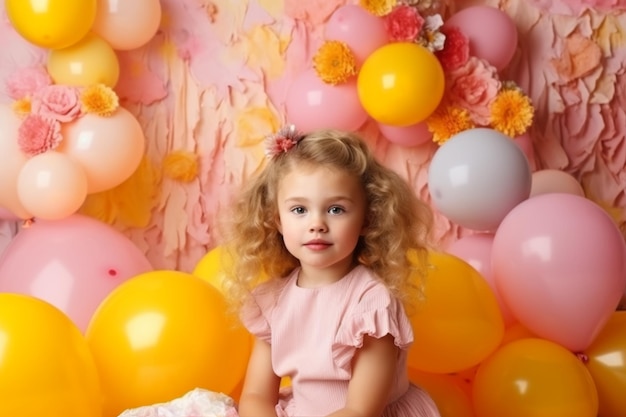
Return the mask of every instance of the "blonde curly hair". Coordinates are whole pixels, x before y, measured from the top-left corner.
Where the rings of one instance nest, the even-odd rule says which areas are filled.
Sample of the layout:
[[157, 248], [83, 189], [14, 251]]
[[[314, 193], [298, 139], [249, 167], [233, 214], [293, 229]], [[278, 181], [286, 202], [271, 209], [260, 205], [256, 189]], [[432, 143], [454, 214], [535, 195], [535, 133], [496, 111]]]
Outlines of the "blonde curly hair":
[[320, 130], [306, 135], [291, 149], [272, 157], [263, 171], [248, 183], [228, 214], [228, 222], [222, 251], [227, 258], [222, 263], [224, 271], [223, 288], [235, 309], [241, 305], [256, 285], [268, 279], [282, 279], [300, 264], [287, 250], [277, 226], [278, 220], [277, 194], [280, 181], [287, 173], [304, 165], [325, 166], [343, 170], [360, 178], [366, 194], [366, 217], [367, 227], [355, 250], [354, 257], [357, 262], [371, 269], [387, 286], [392, 294], [405, 301], [414, 301], [421, 296], [421, 284], [426, 263], [433, 218], [431, 207], [419, 199], [406, 181], [393, 171], [377, 161], [367, 145], [357, 134], [334, 130]]

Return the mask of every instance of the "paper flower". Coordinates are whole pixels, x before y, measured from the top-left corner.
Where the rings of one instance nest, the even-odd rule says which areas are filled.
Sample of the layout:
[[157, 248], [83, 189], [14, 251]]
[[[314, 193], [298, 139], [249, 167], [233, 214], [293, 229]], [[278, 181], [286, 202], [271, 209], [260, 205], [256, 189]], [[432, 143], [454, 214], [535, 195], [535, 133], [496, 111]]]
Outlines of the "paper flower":
[[376, 16], [384, 16], [390, 13], [397, 4], [397, 0], [360, 0], [359, 4], [363, 8], [372, 14]]
[[500, 132], [513, 138], [525, 133], [527, 129], [531, 126], [533, 121], [534, 111], [530, 98], [517, 88], [503, 88], [498, 94], [491, 105], [491, 123], [492, 128]]
[[349, 47], [344, 42], [336, 41], [325, 41], [319, 49], [313, 58], [314, 68], [321, 80], [328, 84], [334, 85], [345, 82], [349, 78], [357, 73], [356, 68], [356, 60]]
[[408, 5], [399, 5], [393, 9], [390, 13], [384, 17], [385, 27], [391, 42], [412, 42], [416, 40], [421, 30], [425, 20], [418, 12], [417, 9]]
[[80, 99], [82, 106], [84, 112], [96, 114], [100, 116], [110, 116], [119, 106], [119, 99], [116, 93], [109, 87], [103, 84], [95, 84], [84, 89], [81, 94]]
[[45, 117], [57, 120], [63, 123], [71, 122], [81, 115], [81, 104], [79, 98], [79, 92], [76, 87], [61, 85], [52, 85], [44, 87], [33, 94], [31, 106], [31, 112]]
[[502, 84], [499, 79], [497, 69], [484, 60], [474, 57], [470, 57], [466, 64], [453, 71], [448, 72], [446, 79], [447, 87], [446, 95], [451, 102], [457, 106], [468, 110], [475, 124], [480, 125], [486, 125], [489, 123], [491, 114], [490, 105], [500, 90]]
[[30, 97], [39, 90], [47, 86], [52, 85], [53, 81], [44, 66], [36, 66], [21, 69], [7, 78], [6, 82], [6, 89], [8, 96], [15, 100], [18, 100]]
[[60, 131], [60, 123], [57, 119], [50, 118], [37, 114], [30, 114], [23, 121], [18, 130], [18, 144], [22, 152], [28, 155], [33, 156], [56, 148], [62, 139]]
[[31, 99], [26, 97], [26, 98], [19, 99], [13, 102], [12, 104], [12, 108], [15, 113], [20, 117], [24, 117], [31, 113]]
[[438, 51], [443, 49], [445, 41], [445, 35], [439, 30], [443, 25], [443, 20], [440, 14], [435, 14], [426, 17], [424, 23], [420, 36], [417, 42], [432, 52]]
[[442, 27], [441, 32], [445, 37], [443, 49], [435, 52], [436, 57], [438, 58], [444, 71], [451, 71], [459, 68], [466, 64], [469, 58], [469, 39], [461, 30], [456, 27]]
[[429, 129], [433, 134], [432, 140], [440, 145], [444, 143], [453, 136], [465, 130], [471, 129], [475, 127], [469, 113], [466, 109], [452, 105], [448, 103], [444, 103], [438, 107], [436, 111], [427, 118], [426, 123]]
[[163, 163], [163, 171], [164, 175], [174, 180], [187, 183], [192, 181], [197, 178], [199, 169], [197, 159], [198, 159], [197, 155], [191, 152], [179, 151], [173, 151], [165, 156]]

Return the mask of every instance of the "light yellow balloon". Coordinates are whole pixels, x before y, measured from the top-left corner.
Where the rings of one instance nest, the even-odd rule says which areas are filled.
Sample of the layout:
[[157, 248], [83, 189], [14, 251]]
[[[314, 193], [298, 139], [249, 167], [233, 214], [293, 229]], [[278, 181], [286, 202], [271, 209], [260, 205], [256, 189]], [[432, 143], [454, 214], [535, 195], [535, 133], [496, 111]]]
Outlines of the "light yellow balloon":
[[54, 49], [65, 48], [78, 42], [88, 33], [96, 18], [97, 0], [5, 0], [6, 12], [13, 26], [20, 35], [30, 42], [41, 47]]
[[77, 43], [69, 47], [51, 51], [47, 64], [47, 70], [55, 83], [60, 84], [78, 86], [87, 86], [95, 84], [103, 84], [113, 88], [118, 82], [120, 70], [117, 55], [111, 46], [101, 38], [93, 33], [89, 33]]

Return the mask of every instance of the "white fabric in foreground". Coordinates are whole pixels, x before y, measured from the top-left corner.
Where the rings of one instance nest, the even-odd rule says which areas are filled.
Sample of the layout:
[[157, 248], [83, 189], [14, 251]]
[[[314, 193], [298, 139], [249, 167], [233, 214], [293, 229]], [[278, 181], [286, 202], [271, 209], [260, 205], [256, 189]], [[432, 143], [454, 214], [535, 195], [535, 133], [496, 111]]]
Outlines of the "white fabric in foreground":
[[118, 417], [238, 417], [234, 402], [232, 398], [224, 394], [210, 391], [204, 389], [196, 388], [183, 396], [168, 402], [145, 406], [126, 410]]

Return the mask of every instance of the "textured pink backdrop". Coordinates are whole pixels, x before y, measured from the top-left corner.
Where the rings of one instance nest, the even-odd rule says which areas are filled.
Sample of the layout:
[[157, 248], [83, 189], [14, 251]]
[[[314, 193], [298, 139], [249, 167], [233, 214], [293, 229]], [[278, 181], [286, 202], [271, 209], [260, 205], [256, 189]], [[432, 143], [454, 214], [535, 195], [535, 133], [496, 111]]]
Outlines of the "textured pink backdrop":
[[[144, 251], [155, 268], [191, 271], [206, 252], [216, 245], [215, 220], [234, 190], [263, 164], [262, 136], [283, 123], [285, 93], [293, 77], [308, 65], [320, 41], [323, 24], [339, 5], [350, 3], [344, 0], [258, 0], [242, 1], [220, 0], [162, 0], [163, 16], [160, 32], [145, 46], [133, 51], [118, 52], [122, 75], [116, 90], [123, 103], [141, 122], [147, 139], [146, 160], [129, 184], [89, 198], [84, 210], [124, 232]], [[626, 0], [489, 0], [446, 2], [447, 14], [472, 4], [484, 4], [501, 8], [515, 20], [519, 34], [518, 49], [503, 78], [515, 80], [531, 97], [536, 108], [536, 120], [530, 132], [535, 155], [533, 169], [558, 168], [574, 175], [582, 184], [587, 196], [605, 207], [622, 228], [626, 222], [625, 176], [626, 88], [624, 69], [626, 58]], [[431, 143], [408, 149], [390, 143], [381, 136], [372, 122], [361, 129], [382, 161], [407, 179], [422, 198], [429, 199], [426, 184], [429, 161], [437, 146]], [[0, 38], [0, 81], [21, 68], [45, 62], [48, 51], [29, 44], [13, 31], [1, 5]], [[192, 182], [181, 182], [162, 174], [162, 161], [170, 152], [188, 151], [198, 155], [201, 174]], [[439, 215], [438, 226], [442, 247], [465, 233]], [[6, 220], [0, 231], [1, 250], [16, 229]], [[0, 102], [9, 102], [4, 92], [0, 90]]]

